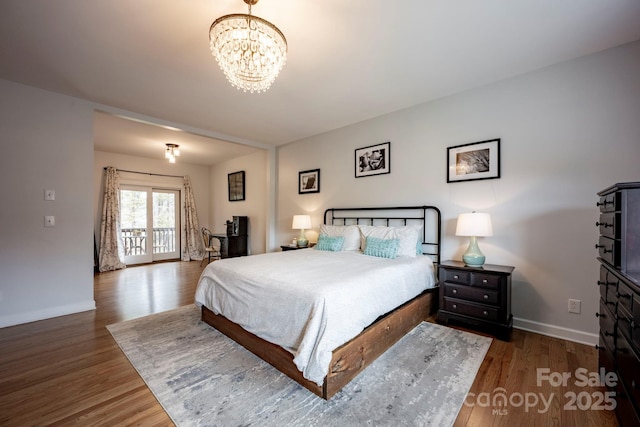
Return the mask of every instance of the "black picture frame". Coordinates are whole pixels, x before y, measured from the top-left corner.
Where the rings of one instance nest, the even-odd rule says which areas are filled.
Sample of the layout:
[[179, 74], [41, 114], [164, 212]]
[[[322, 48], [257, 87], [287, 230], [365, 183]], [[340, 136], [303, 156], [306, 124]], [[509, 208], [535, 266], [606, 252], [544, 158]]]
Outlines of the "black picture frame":
[[228, 173], [228, 199], [230, 202], [237, 201], [245, 201], [245, 171], [237, 171], [239, 172]]
[[314, 170], [299, 171], [299, 189], [298, 194], [319, 193], [320, 191], [320, 169], [312, 169]]
[[447, 183], [461, 182], [500, 178], [500, 146], [501, 138], [493, 139], [449, 147], [447, 149]]
[[386, 142], [380, 144], [359, 148], [355, 150], [355, 163], [354, 165], [356, 178], [390, 173], [390, 167], [391, 163], [390, 158], [390, 142]]

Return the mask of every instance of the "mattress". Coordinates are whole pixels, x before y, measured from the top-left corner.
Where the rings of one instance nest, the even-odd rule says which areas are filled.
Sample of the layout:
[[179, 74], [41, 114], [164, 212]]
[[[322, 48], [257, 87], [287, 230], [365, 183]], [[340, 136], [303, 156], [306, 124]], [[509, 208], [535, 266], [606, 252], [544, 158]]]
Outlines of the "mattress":
[[436, 284], [434, 266], [429, 257], [421, 256], [390, 259], [368, 256], [358, 251], [329, 252], [311, 249], [277, 252], [215, 261], [207, 266], [200, 277], [195, 296], [195, 303], [223, 316], [252, 333], [287, 350], [294, 356], [293, 361], [305, 378], [321, 386], [328, 371], [333, 350], [356, 336], [380, 316], [389, 312]]

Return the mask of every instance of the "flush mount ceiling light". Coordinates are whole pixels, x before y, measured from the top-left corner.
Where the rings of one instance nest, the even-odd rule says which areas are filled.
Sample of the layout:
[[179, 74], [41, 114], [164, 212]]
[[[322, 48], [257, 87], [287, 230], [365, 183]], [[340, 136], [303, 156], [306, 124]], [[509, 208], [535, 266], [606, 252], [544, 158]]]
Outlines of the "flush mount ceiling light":
[[175, 157], [178, 157], [180, 154], [179, 145], [175, 144], [166, 144], [167, 147], [165, 151], [165, 158], [167, 158], [168, 159], [170, 163], [175, 163]]
[[237, 88], [247, 92], [265, 92], [273, 82], [286, 62], [287, 48], [287, 43], [283, 34], [276, 26], [261, 18], [251, 15], [251, 6], [256, 4], [259, 0], [243, 0], [248, 6], [248, 14], [234, 14], [222, 16], [214, 21], [210, 28], [210, 50], [230, 83]]

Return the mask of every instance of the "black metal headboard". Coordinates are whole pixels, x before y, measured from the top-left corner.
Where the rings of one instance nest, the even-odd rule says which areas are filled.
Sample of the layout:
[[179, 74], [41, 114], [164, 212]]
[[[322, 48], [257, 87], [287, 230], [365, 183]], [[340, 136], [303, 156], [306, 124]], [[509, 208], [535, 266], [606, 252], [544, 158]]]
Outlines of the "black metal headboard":
[[324, 225], [369, 225], [402, 226], [417, 224], [422, 225], [423, 232], [422, 241], [424, 255], [430, 256], [435, 263], [440, 263], [441, 247], [441, 212], [436, 206], [410, 206], [408, 207], [375, 207], [353, 208], [330, 208], [324, 211]]

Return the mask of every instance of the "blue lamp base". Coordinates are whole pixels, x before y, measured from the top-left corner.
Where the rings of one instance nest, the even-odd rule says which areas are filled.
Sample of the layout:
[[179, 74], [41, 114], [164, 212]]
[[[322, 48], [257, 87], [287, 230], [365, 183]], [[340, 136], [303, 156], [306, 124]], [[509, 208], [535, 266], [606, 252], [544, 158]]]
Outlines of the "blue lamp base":
[[304, 231], [304, 229], [301, 229], [301, 231], [300, 235], [297, 240], [297, 243], [298, 247], [303, 248], [308, 246], [308, 241], [306, 238]]
[[475, 267], [481, 267], [485, 262], [485, 256], [480, 250], [477, 243], [477, 239], [474, 235], [470, 239], [469, 245], [466, 252], [464, 253], [462, 258], [464, 263], [468, 266]]

